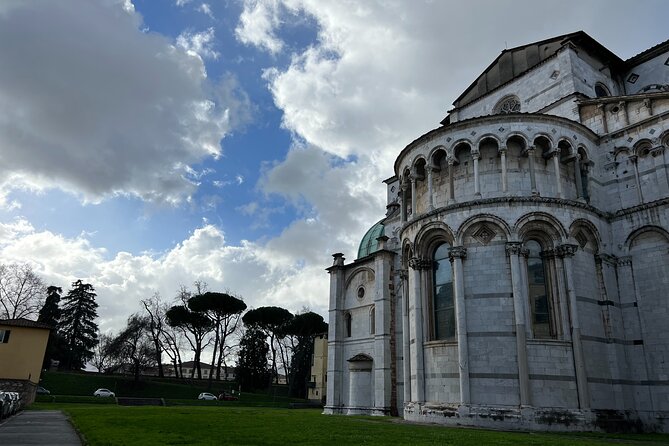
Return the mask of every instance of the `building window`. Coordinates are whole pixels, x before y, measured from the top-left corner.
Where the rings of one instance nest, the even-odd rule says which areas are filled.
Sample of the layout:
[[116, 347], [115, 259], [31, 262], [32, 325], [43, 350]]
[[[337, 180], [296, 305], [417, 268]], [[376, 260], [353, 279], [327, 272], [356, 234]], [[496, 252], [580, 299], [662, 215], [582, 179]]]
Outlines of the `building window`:
[[372, 307], [370, 311], [370, 334], [374, 335], [375, 333], [375, 307]]
[[508, 96], [501, 99], [494, 108], [494, 114], [500, 114], [517, 113], [521, 111], [521, 106], [519, 98], [516, 96]]
[[346, 313], [345, 319], [345, 323], [346, 337], [351, 337], [352, 333], [352, 318], [351, 313]]
[[360, 286], [357, 291], [357, 295], [358, 299], [363, 299], [365, 295], [365, 290], [363, 286]]
[[436, 248], [433, 257], [433, 286], [434, 338], [440, 340], [449, 340], [455, 338], [455, 314], [452, 267], [449, 260], [448, 251], [450, 247], [447, 243], [443, 243]]
[[10, 334], [11, 330], [0, 330], [0, 343], [8, 343], [10, 336]]
[[524, 243], [529, 252], [527, 263], [529, 293], [528, 291], [531, 316], [532, 332], [534, 338], [541, 338], [545, 339], [556, 338], [555, 332], [553, 328], [553, 319], [550, 309], [550, 302], [549, 289], [546, 276], [546, 268], [541, 254], [542, 250], [541, 246], [537, 240], [530, 240]]
[[611, 96], [611, 95], [608, 89], [604, 84], [600, 83], [596, 83], [595, 87], [595, 91], [596, 97], [604, 97]]

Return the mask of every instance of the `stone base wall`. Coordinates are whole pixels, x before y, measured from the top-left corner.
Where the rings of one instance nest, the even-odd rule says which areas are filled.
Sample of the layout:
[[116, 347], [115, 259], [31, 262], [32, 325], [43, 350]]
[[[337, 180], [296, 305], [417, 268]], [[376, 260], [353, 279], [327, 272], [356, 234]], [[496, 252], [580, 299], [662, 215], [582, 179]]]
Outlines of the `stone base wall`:
[[411, 422], [432, 423], [454, 426], [465, 426], [508, 430], [564, 432], [571, 431], [616, 432], [669, 432], [669, 412], [598, 410], [585, 410], [556, 408], [514, 407], [466, 405], [438, 405], [409, 403], [404, 406], [404, 419]]
[[37, 385], [28, 380], [22, 380], [0, 379], [0, 390], [10, 392], [18, 392], [21, 396], [21, 409], [33, 403], [35, 399]]

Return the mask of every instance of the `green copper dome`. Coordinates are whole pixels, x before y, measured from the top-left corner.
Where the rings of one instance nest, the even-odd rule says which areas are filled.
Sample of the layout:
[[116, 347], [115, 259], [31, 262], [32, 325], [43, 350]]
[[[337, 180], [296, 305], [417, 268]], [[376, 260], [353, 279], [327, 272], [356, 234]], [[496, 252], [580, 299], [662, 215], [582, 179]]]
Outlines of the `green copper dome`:
[[377, 238], [384, 235], [384, 226], [381, 221], [379, 221], [369, 229], [363, 237], [360, 244], [357, 258], [359, 259], [367, 256], [375, 252], [379, 249], [379, 244]]

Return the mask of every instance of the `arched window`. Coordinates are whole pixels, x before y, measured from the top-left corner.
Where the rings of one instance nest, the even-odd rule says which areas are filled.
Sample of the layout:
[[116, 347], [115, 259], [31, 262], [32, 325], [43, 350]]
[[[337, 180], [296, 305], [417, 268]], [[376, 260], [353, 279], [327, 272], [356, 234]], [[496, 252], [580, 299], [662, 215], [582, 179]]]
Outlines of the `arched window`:
[[542, 248], [538, 241], [534, 240], [528, 240], [525, 245], [529, 252], [527, 263], [528, 290], [532, 331], [534, 338], [555, 338], [556, 336], [553, 327], [553, 318], [551, 312], [551, 305], [547, 280], [546, 269], [542, 255]]
[[606, 97], [611, 95], [608, 89], [604, 84], [600, 83], [596, 83], [595, 86], [595, 91], [596, 97]]
[[452, 267], [449, 260], [448, 251], [450, 246], [445, 242], [436, 248], [433, 257], [433, 291], [434, 331], [434, 339], [443, 340], [455, 339], [455, 314]]
[[375, 333], [375, 307], [372, 306], [370, 310], [370, 334], [374, 335]]
[[351, 313], [346, 313], [345, 318], [345, 325], [346, 337], [351, 337], [352, 333], [352, 318]]
[[516, 113], [521, 111], [521, 106], [520, 101], [518, 97], [514, 95], [510, 96], [507, 96], [501, 99], [494, 108], [494, 113], [499, 114]]

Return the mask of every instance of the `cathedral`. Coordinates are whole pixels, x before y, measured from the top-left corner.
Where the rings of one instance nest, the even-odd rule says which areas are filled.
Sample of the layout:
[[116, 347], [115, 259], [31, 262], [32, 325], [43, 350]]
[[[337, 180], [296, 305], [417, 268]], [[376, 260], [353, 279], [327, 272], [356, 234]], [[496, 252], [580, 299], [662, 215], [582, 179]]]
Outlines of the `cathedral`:
[[440, 126], [415, 139], [400, 151], [387, 184], [387, 216], [372, 226], [361, 241], [356, 259], [347, 263], [342, 253], [334, 254], [330, 274], [327, 392], [326, 414], [398, 415], [410, 421], [524, 430], [593, 430], [669, 431], [669, 40], [624, 60], [581, 31], [504, 50], [456, 100]]

